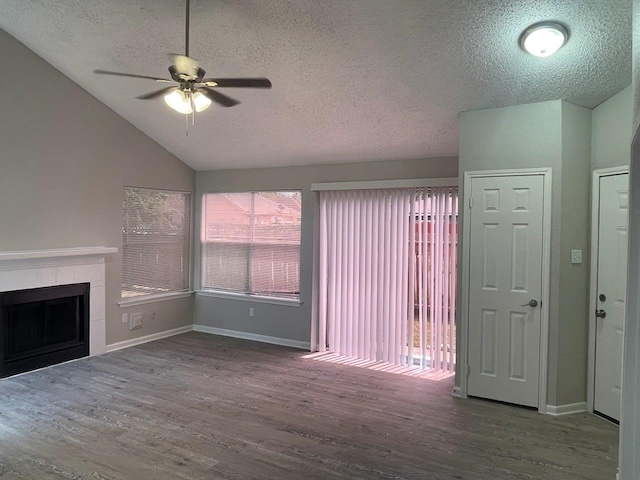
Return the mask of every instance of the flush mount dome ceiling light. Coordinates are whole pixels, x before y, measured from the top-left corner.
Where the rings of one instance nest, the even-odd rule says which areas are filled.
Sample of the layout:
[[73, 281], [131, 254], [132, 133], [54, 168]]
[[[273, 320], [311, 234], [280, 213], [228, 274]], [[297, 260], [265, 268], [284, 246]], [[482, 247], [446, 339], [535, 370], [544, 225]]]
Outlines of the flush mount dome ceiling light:
[[569, 37], [569, 32], [566, 26], [558, 22], [547, 21], [534, 24], [527, 28], [522, 34], [519, 41], [521, 48], [525, 51], [537, 57], [547, 57], [552, 55], [565, 45]]

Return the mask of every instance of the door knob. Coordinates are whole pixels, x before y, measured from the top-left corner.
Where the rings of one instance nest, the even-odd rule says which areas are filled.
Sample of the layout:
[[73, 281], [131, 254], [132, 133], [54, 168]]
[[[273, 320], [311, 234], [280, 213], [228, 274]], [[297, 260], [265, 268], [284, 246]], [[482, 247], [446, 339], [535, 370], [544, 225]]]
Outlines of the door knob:
[[524, 307], [528, 306], [533, 307], [537, 307], [538, 303], [538, 301], [534, 299], [532, 299], [526, 304], [520, 306]]
[[596, 317], [601, 318], [605, 318], [606, 316], [606, 311], [602, 309], [598, 310], [596, 310], [595, 315]]

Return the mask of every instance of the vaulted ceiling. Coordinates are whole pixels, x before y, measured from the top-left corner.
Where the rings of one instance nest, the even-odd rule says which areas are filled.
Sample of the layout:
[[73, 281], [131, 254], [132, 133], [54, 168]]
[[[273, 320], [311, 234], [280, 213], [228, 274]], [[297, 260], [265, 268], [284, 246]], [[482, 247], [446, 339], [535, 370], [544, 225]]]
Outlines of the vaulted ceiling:
[[[592, 108], [631, 83], [631, 0], [608, 0], [195, 0], [191, 2], [191, 54], [212, 77], [267, 76], [273, 83], [273, 90], [227, 89], [223, 92], [243, 102], [232, 108], [212, 108], [198, 115], [185, 136], [185, 117], [170, 110], [161, 99], [143, 101], [133, 98], [163, 86], [147, 80], [94, 75], [94, 68], [168, 77], [169, 53], [183, 53], [185, 4], [182, 0], [3, 0], [0, 4], [0, 26], [101, 101], [196, 170], [295, 165], [456, 155], [458, 150], [458, 115], [461, 111], [561, 99]], [[538, 59], [523, 52], [517, 44], [520, 33], [533, 22], [555, 19], [569, 25], [571, 41], [553, 57]], [[10, 59], [3, 59], [3, 68], [11, 68]]]

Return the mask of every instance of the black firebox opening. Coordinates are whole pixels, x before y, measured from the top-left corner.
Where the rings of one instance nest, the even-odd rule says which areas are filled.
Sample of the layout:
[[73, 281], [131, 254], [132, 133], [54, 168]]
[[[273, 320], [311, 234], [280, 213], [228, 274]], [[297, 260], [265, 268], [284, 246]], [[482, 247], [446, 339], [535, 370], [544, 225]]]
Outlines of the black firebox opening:
[[89, 355], [89, 301], [90, 283], [82, 283], [0, 293], [0, 378], [71, 360]]

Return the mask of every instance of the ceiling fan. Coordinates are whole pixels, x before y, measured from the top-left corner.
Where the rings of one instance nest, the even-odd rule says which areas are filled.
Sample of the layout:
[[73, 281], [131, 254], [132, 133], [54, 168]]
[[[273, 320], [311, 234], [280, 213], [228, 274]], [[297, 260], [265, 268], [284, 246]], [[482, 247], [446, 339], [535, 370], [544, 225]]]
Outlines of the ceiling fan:
[[205, 78], [206, 73], [204, 69], [200, 68], [197, 61], [189, 56], [189, 46], [190, 0], [186, 0], [185, 55], [173, 55], [173, 64], [168, 68], [171, 79], [167, 79], [149, 76], [103, 70], [94, 70], [94, 73], [99, 74], [148, 79], [164, 83], [178, 83], [167, 87], [135, 97], [142, 100], [154, 99], [164, 95], [164, 99], [168, 106], [180, 113], [187, 115], [203, 111], [214, 102], [224, 107], [231, 107], [240, 103], [236, 100], [217, 91], [216, 88], [272, 88], [272, 83], [266, 78]]

